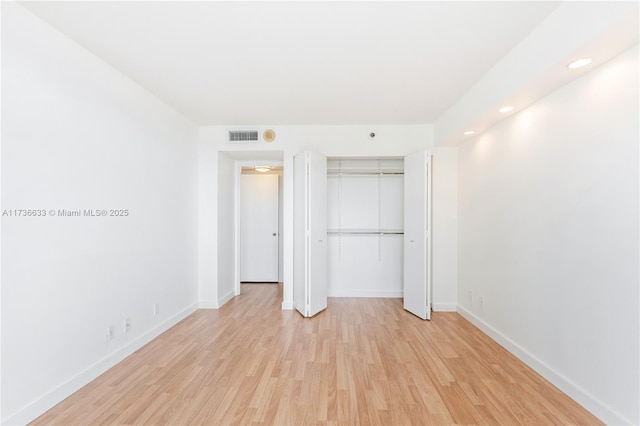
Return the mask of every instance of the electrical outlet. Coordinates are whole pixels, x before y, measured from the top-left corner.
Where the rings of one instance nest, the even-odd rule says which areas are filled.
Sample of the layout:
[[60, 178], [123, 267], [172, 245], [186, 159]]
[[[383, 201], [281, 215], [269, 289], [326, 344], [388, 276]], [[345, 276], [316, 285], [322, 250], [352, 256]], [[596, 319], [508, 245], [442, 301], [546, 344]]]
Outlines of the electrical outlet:
[[114, 336], [114, 331], [112, 326], [108, 326], [110, 327], [107, 327], [107, 341], [109, 341], [113, 340]]
[[130, 331], [131, 325], [131, 319], [129, 318], [127, 318], [123, 320], [123, 328], [125, 333], [127, 333]]
[[158, 303], [154, 303], [153, 308], [153, 312], [154, 316], [158, 316], [159, 314], [159, 305]]

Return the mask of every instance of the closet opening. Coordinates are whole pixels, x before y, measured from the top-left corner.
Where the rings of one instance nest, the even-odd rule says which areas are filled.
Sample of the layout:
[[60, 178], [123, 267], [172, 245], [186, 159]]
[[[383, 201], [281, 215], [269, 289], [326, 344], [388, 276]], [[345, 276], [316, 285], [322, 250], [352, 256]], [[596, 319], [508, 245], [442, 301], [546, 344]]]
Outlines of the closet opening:
[[384, 297], [399, 298], [403, 297], [404, 187], [404, 158], [360, 159], [327, 158], [327, 203], [328, 297]]

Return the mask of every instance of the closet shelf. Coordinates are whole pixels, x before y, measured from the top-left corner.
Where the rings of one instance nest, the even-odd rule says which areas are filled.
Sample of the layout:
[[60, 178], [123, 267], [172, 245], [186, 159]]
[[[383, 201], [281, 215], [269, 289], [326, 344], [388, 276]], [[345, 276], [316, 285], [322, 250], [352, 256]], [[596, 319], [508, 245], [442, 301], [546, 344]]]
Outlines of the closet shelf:
[[342, 169], [338, 170], [328, 170], [327, 173], [328, 177], [354, 176], [399, 176], [404, 175], [404, 171], [392, 170], [385, 171], [383, 170], [345, 170]]
[[331, 229], [327, 231], [327, 235], [404, 235], [403, 230], [371, 229]]

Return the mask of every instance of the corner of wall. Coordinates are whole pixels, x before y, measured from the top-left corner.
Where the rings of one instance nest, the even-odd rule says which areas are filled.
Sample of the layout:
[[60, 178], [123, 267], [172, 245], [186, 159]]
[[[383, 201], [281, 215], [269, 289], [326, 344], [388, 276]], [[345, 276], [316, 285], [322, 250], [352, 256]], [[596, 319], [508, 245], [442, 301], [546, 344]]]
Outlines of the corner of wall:
[[435, 312], [457, 312], [458, 308], [456, 303], [433, 303], [432, 306], [432, 310]]
[[294, 310], [293, 301], [283, 301], [281, 305], [281, 309], [284, 310]]

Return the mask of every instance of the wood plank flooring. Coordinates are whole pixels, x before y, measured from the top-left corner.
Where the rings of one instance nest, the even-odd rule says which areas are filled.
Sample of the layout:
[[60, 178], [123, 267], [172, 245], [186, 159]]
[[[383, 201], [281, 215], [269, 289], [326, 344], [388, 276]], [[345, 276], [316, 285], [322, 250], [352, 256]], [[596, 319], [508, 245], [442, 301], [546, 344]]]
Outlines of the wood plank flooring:
[[330, 298], [327, 310], [310, 319], [304, 319], [294, 311], [280, 311], [281, 286], [276, 284], [245, 284], [241, 294], [219, 310], [199, 310], [37, 419], [32, 424], [86, 425], [90, 424], [257, 425], [339, 425], [408, 425], [489, 424], [494, 425], [603, 424], [588, 412], [498, 345], [456, 313], [434, 313], [431, 322], [425, 322], [404, 311], [401, 299]]

